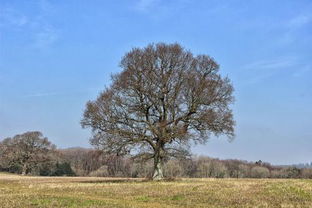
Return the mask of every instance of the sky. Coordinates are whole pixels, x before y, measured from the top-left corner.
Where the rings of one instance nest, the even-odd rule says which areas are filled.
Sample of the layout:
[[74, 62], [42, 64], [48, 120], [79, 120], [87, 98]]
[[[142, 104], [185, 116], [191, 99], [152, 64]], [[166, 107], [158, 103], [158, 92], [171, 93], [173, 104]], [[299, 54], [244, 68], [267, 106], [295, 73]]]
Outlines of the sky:
[[98, 93], [111, 83], [110, 78], [112, 74], [120, 72], [119, 63], [123, 55], [134, 47], [143, 47], [150, 43], [179, 43], [195, 54], [208, 54], [220, 64], [220, 73], [230, 78], [235, 89], [235, 102], [232, 106], [236, 123], [234, 140], [230, 143], [226, 137], [211, 137], [206, 145], [197, 145], [192, 148], [192, 152], [197, 155], [204, 155], [224, 159], [239, 159], [251, 161], [260, 160], [276, 164], [312, 163], [312, 0], [306, 0], [142, 0], [94, 0], [90, 1], [80, 0], [59, 1], [55, 0], [0, 0], [0, 139], [35, 130], [40, 131], [60, 148], [75, 147], [89, 147], [90, 130], [81, 128], [80, 121], [87, 101], [96, 99]]

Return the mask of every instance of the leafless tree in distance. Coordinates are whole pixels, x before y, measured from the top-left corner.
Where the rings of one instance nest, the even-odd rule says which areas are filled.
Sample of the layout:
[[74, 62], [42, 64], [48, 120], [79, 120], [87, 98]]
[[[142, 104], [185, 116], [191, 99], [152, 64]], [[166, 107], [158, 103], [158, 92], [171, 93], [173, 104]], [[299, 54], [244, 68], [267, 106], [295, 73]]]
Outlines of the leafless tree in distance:
[[51, 160], [50, 153], [56, 149], [56, 146], [52, 144], [46, 137], [43, 137], [42, 133], [38, 131], [33, 131], [20, 134], [17, 135], [12, 138], [7, 138], [3, 140], [0, 144], [0, 160], [6, 162], [8, 167], [13, 166], [20, 166], [22, 175], [26, 175], [33, 168], [41, 163]]
[[153, 180], [159, 180], [163, 178], [163, 161], [167, 158], [188, 154], [190, 141], [205, 143], [211, 134], [218, 136], [222, 134], [227, 135], [231, 140], [234, 136], [234, 124], [233, 116], [230, 106], [234, 99], [232, 94], [233, 90], [232, 84], [227, 77], [223, 78], [219, 73], [219, 65], [209, 55], [194, 55], [177, 44], [157, 43], [159, 44], [151, 44], [144, 48], [134, 48], [122, 58], [120, 65], [123, 70], [118, 74], [112, 76], [112, 85], [101, 92], [96, 101], [88, 101], [81, 123], [84, 128], [91, 127], [93, 134], [91, 143], [107, 152], [122, 154], [136, 153], [137, 158], [154, 159], [154, 169]]

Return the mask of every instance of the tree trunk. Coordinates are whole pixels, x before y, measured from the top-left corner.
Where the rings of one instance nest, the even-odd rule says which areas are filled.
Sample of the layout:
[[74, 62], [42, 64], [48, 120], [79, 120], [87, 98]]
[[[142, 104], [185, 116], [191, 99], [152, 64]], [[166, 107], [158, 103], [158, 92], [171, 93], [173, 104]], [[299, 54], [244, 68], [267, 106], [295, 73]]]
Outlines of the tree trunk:
[[28, 170], [27, 165], [27, 163], [24, 163], [22, 169], [22, 174], [24, 177], [27, 173], [27, 168]]
[[162, 148], [158, 148], [160, 149], [155, 153], [154, 160], [154, 169], [153, 180], [162, 180], [164, 178], [163, 171], [163, 150]]
[[161, 159], [162, 158], [154, 158], [154, 169], [153, 180], [162, 180], [164, 178], [163, 173], [163, 163]]

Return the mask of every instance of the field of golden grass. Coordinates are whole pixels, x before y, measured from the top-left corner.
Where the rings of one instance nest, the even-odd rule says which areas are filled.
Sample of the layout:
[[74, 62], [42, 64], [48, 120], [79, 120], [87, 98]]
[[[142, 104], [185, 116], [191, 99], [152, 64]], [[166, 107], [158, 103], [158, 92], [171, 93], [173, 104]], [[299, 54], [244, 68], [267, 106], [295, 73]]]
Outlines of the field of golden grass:
[[133, 207], [137, 208], [146, 207], [158, 208], [169, 207], [265, 207], [312, 207], [312, 180], [294, 179], [179, 179], [175, 181], [163, 182], [156, 182], [139, 179], [111, 178], [79, 177], [36, 177], [12, 175], [0, 173], [0, 207], [4, 208], [49, 207], [110, 207], [114, 208], [125, 207]]

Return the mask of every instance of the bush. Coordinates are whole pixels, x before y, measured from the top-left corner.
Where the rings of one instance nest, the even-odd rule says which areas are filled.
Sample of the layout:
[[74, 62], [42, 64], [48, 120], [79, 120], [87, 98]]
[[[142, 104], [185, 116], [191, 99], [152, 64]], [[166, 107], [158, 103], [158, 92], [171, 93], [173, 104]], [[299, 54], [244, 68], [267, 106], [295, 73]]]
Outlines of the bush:
[[311, 168], [309, 169], [303, 169], [301, 173], [301, 177], [303, 178], [307, 178], [312, 179], [312, 169]]
[[250, 167], [248, 165], [244, 164], [240, 164], [238, 167], [239, 169], [238, 173], [238, 177], [241, 178], [249, 177], [250, 175]]
[[256, 166], [252, 168], [251, 171], [251, 177], [256, 178], [268, 178], [270, 175], [270, 170], [269, 172], [268, 168], [259, 166]]
[[70, 165], [70, 163], [66, 162], [62, 162], [64, 163], [56, 163], [55, 168], [55, 170], [53, 174], [52, 172], [52, 176], [75, 176], [75, 174]]
[[170, 160], [165, 164], [164, 169], [164, 174], [165, 176], [170, 178], [171, 177], [181, 177], [183, 174], [183, 170], [181, 166], [180, 165], [178, 160]]
[[285, 170], [287, 179], [288, 178], [299, 178], [301, 174], [301, 173], [300, 169], [299, 169], [295, 167], [290, 167], [286, 169]]
[[96, 177], [105, 177], [109, 176], [108, 169], [109, 168], [105, 165], [103, 166], [98, 169], [99, 170], [93, 171], [90, 173], [89, 172], [89, 176]]
[[272, 170], [271, 173], [271, 178], [286, 178], [286, 175], [284, 170], [282, 169], [275, 169], [277, 170]]

